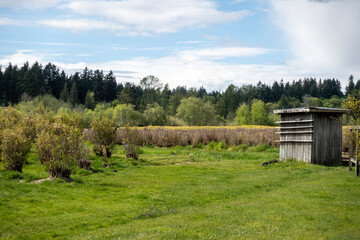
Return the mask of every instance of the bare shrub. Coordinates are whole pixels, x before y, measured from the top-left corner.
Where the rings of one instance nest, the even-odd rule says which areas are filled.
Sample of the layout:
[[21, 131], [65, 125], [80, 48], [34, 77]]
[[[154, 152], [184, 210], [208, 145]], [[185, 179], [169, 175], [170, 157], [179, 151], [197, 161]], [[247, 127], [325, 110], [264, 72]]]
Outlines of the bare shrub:
[[128, 126], [127, 126], [122, 129], [123, 135], [122, 133], [124, 143], [124, 147], [126, 151], [126, 157], [130, 159], [133, 159], [138, 160], [138, 157], [140, 148], [141, 140], [140, 140], [138, 131], [136, 129], [132, 129]]
[[78, 167], [83, 169], [90, 170], [91, 170], [91, 165], [92, 161], [87, 159], [87, 157], [90, 151], [86, 146], [82, 143], [79, 148], [79, 150], [77, 156], [75, 158], [76, 163]]

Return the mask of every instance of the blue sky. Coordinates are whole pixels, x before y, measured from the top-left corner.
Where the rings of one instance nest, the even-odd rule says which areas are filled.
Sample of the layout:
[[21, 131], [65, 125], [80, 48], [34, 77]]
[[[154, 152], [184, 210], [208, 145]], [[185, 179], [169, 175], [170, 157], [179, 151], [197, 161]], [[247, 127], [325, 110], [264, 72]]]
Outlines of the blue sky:
[[70, 74], [83, 69], [87, 66], [92, 69], [112, 70], [116, 75], [118, 82], [136, 82], [148, 75], [155, 75], [164, 83], [169, 83], [170, 87], [182, 86], [193, 87], [203, 86], [209, 90], [223, 90], [231, 83], [236, 85], [255, 84], [259, 81], [271, 84], [275, 80], [291, 81], [306, 77], [329, 78], [338, 78], [345, 85], [350, 74], [354, 75], [356, 80], [360, 78], [360, 0], [228, 0], [224, 1], [206, 0], [124, 0], [118, 1], [96, 0], [16, 0], [0, 0], [0, 64], [4, 67], [10, 62], [21, 66], [26, 60], [30, 63], [37, 61], [43, 64], [51, 62]]

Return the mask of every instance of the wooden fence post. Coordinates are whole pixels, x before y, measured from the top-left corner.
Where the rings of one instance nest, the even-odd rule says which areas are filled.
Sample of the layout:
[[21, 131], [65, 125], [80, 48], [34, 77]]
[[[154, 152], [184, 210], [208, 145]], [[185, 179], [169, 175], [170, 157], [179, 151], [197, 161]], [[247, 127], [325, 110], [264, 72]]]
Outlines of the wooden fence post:
[[359, 160], [357, 159], [355, 159], [355, 170], [356, 176], [359, 176]]
[[354, 134], [355, 136], [353, 129], [350, 128], [349, 131], [350, 137], [351, 143], [350, 141], [349, 152], [349, 159], [348, 163], [349, 171], [353, 170], [352, 169], [352, 160], [355, 156], [356, 145], [354, 144], [356, 144], [356, 140], [353, 138], [355, 138]]

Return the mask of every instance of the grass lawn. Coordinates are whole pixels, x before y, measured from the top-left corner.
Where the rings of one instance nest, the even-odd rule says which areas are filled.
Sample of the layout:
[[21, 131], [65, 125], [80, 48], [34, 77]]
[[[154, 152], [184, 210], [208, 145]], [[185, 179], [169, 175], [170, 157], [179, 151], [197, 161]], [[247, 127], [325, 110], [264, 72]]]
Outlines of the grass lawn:
[[292, 162], [272, 164], [263, 168], [262, 163], [279, 157], [276, 149], [265, 149], [253, 147], [244, 152], [224, 151], [207, 151], [203, 148], [175, 147], [166, 149], [146, 147], [142, 149], [139, 162], [129, 162], [125, 157], [122, 147], [118, 146], [115, 153], [109, 160], [111, 166], [106, 168], [101, 160], [94, 158], [93, 167], [97, 173], [79, 170], [71, 176], [75, 182], [69, 183], [59, 180], [34, 183], [33, 180], [49, 177], [33, 154], [30, 155], [21, 174], [5, 172], [1, 166], [0, 171], [0, 239], [47, 239], [51, 238], [66, 239], [337, 239], [360, 239], [360, 178], [356, 178], [354, 172], [349, 172], [346, 167], [328, 167]]

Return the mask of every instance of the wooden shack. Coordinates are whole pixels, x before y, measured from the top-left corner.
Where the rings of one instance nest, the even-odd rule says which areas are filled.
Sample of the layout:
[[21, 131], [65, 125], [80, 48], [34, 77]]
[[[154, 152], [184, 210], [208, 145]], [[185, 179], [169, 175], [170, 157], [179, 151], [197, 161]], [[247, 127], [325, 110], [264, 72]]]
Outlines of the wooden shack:
[[280, 124], [279, 131], [276, 133], [280, 135], [280, 160], [292, 159], [314, 164], [327, 165], [337, 165], [341, 163], [342, 153], [342, 115], [347, 110], [341, 109], [314, 107], [306, 107], [304, 108], [299, 108], [276, 110], [273, 112], [281, 115], [281, 121], [276, 123]]

